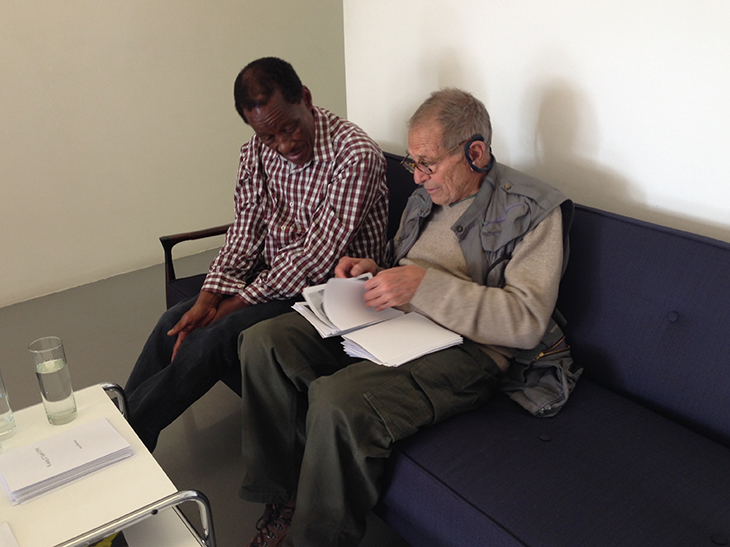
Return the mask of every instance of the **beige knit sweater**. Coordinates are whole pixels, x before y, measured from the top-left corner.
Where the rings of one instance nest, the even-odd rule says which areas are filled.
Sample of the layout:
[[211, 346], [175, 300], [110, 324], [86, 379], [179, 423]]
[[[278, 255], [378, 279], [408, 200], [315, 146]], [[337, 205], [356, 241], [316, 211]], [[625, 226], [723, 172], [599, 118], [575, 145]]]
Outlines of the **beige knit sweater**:
[[562, 220], [559, 206], [517, 245], [505, 270], [505, 288], [485, 287], [472, 281], [459, 242], [450, 228], [472, 203], [472, 198], [450, 206], [435, 206], [416, 243], [399, 265], [414, 264], [427, 270], [410, 304], [401, 309], [416, 311], [455, 332], [480, 344], [483, 350], [492, 357], [502, 370], [506, 370], [514, 348], [532, 348], [540, 341], [556, 303], [563, 259]]

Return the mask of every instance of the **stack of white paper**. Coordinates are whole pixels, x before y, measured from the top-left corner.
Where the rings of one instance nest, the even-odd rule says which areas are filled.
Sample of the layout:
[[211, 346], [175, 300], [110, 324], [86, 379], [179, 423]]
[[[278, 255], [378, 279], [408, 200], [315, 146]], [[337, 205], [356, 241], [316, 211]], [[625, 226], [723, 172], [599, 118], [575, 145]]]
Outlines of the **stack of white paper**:
[[312, 324], [323, 338], [339, 335], [343, 336], [343, 347], [348, 355], [369, 360], [385, 366], [398, 366], [423, 355], [463, 343], [462, 337], [415, 312], [406, 314], [394, 308], [388, 308], [379, 312], [367, 307], [363, 298], [365, 291], [364, 284], [371, 274], [365, 274], [356, 278], [332, 278], [325, 284], [305, 289], [303, 293], [307, 303], [297, 303], [292, 307]]
[[0, 482], [13, 505], [27, 501], [51, 490], [64, 485], [133, 455], [134, 451], [129, 444], [105, 417], [93, 421], [28, 445], [12, 450], [0, 455]]
[[385, 366], [397, 366], [427, 354], [456, 345], [463, 343], [463, 338], [459, 335], [440, 326], [429, 319], [417, 313], [409, 313], [385, 322], [374, 325], [343, 335], [343, 346], [348, 356], [364, 358]]
[[326, 338], [344, 334], [363, 327], [391, 319], [403, 315], [402, 311], [392, 308], [388, 308], [379, 312], [365, 306], [363, 296], [366, 292], [364, 286], [366, 280], [373, 276], [370, 274], [364, 274], [355, 278], [332, 278], [325, 284], [305, 288], [303, 293], [306, 303], [299, 302], [294, 304], [293, 308], [306, 318], [317, 330], [322, 337]]

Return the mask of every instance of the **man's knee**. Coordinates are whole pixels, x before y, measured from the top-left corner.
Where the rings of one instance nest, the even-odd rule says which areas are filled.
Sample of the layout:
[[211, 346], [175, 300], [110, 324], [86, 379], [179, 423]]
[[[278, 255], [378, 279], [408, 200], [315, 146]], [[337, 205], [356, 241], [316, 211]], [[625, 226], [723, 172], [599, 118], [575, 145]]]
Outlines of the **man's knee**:
[[274, 319], [268, 319], [260, 322], [242, 331], [238, 336], [238, 352], [239, 358], [242, 364], [248, 360], [257, 356], [263, 351], [267, 352], [281, 342], [281, 329], [277, 329]]
[[323, 441], [350, 446], [357, 457], [371, 457], [380, 458], [388, 455], [392, 442], [391, 436], [385, 424], [375, 410], [357, 388], [350, 389], [331, 376], [318, 378], [309, 387], [309, 405], [306, 419], [308, 436], [312, 435]]
[[296, 313], [289, 313], [261, 321], [241, 332], [238, 337], [238, 353], [242, 364], [248, 359], [260, 356], [262, 351], [269, 354], [275, 349], [291, 345], [298, 336], [301, 316]]
[[309, 407], [308, 414], [313, 418], [322, 418], [344, 423], [350, 423], [357, 420], [359, 416], [370, 413], [372, 409], [357, 386], [353, 386], [347, 382], [341, 382], [337, 374], [321, 377], [311, 383], [309, 390]]
[[179, 322], [182, 317], [194, 304], [197, 298], [196, 296], [194, 298], [186, 300], [177, 304], [164, 312], [160, 317], [155, 328], [158, 331], [166, 335], [168, 331], [174, 327]]

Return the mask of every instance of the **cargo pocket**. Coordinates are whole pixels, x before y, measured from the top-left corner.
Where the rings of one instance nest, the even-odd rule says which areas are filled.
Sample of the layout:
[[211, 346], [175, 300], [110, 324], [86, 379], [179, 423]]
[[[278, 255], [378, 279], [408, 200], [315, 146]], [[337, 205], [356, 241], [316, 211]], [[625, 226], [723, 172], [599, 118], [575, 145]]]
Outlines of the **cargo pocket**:
[[415, 433], [420, 427], [432, 423], [434, 414], [432, 406], [429, 400], [419, 387], [409, 372], [404, 371], [404, 373], [365, 393], [364, 397], [383, 421], [393, 441], [405, 438]]
[[475, 358], [462, 350], [464, 357], [452, 361], [445, 367], [431, 361], [425, 361], [412, 369], [411, 374], [432, 405], [434, 415], [432, 423], [437, 423], [455, 415], [471, 410], [480, 406], [494, 394], [498, 388], [500, 373], [499, 369], [487, 355], [475, 348], [478, 353]]
[[465, 340], [464, 345], [425, 356], [409, 364], [409, 369], [386, 383], [367, 392], [364, 396], [386, 425], [394, 442], [414, 434], [421, 428], [441, 421], [451, 416], [476, 408], [493, 396], [497, 389], [501, 373], [496, 364], [472, 342]]

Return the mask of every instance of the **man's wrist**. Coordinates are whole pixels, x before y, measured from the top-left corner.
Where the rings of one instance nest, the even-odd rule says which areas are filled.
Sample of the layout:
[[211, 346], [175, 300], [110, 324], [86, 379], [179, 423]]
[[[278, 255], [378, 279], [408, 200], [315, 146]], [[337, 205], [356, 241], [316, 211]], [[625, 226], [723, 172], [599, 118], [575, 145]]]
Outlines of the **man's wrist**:
[[238, 293], [232, 297], [236, 299], [236, 300], [240, 307], [246, 307], [251, 305], [251, 302], [247, 299], [246, 299], [242, 293]]
[[204, 290], [200, 292], [197, 302], [203, 305], [209, 306], [217, 308], [217, 307], [223, 299], [223, 295]]

